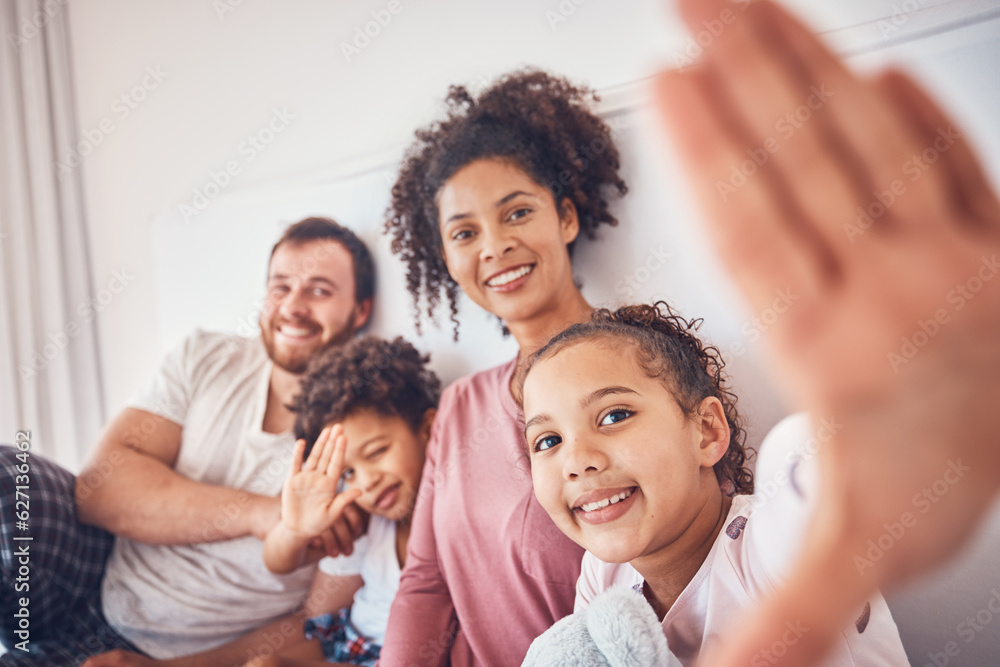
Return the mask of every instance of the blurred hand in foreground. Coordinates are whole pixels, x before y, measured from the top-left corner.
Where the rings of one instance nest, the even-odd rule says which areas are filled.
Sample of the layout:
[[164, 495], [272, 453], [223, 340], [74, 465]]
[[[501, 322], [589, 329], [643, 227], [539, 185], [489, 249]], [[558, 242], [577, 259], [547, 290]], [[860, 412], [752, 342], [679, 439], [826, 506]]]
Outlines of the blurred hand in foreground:
[[[734, 4], [720, 0], [680, 0], [682, 14], [693, 31], [713, 36], [692, 68], [663, 73], [656, 82], [656, 101], [704, 214], [710, 236], [754, 312], [761, 313], [783, 295], [793, 303], [766, 331], [779, 380], [791, 403], [840, 426], [820, 451], [822, 478], [818, 508], [799, 559], [785, 586], [741, 624], [724, 647], [701, 660], [705, 665], [747, 665], [779, 643], [789, 621], [810, 628], [782, 657], [783, 665], [815, 664], [876, 588], [889, 589], [944, 561], [966, 542], [1000, 488], [1000, 206], [966, 138], [939, 106], [906, 76], [892, 70], [872, 79], [856, 75], [783, 9], [768, 1]], [[869, 541], [888, 543], [892, 546], [872, 553]]]

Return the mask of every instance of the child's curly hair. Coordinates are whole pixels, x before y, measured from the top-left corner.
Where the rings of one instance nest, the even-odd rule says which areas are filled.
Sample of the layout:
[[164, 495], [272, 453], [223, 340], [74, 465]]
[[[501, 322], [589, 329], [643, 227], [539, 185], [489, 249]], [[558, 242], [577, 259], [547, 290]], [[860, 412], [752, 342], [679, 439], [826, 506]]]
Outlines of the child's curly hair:
[[616, 310], [602, 309], [596, 310], [589, 321], [573, 325], [555, 336], [531, 357], [522, 373], [520, 384], [535, 363], [552, 356], [567, 346], [586, 338], [604, 337], [631, 342], [636, 352], [636, 362], [649, 377], [660, 379], [685, 413], [691, 415], [705, 397], [715, 396], [721, 402], [730, 431], [729, 449], [714, 466], [714, 471], [722, 489], [729, 495], [736, 493], [749, 494], [753, 492], [754, 477], [747, 464], [748, 455], [754, 452], [745, 446], [746, 433], [743, 420], [737, 411], [737, 397], [729, 387], [729, 378], [722, 372], [725, 364], [717, 347], [704, 345], [695, 333], [702, 323], [701, 319], [687, 320], [674, 312], [666, 302], [659, 301], [652, 305], [629, 305]]
[[418, 431], [427, 409], [436, 407], [442, 386], [433, 371], [426, 367], [430, 355], [422, 355], [401, 336], [390, 342], [373, 336], [366, 336], [326, 350], [311, 361], [301, 384], [301, 391], [288, 408], [297, 413], [295, 437], [307, 441], [307, 450], [311, 448], [326, 425], [337, 422], [362, 409], [368, 409], [385, 416], [403, 418], [414, 432]]
[[416, 131], [416, 141], [409, 147], [394, 185], [385, 229], [392, 237], [391, 250], [407, 264], [407, 287], [413, 298], [417, 331], [421, 325], [420, 296], [426, 297], [426, 316], [431, 319], [444, 291], [454, 326], [454, 337], [458, 340], [457, 300], [458, 286], [449, 274], [443, 260], [436, 195], [445, 182], [464, 166], [479, 159], [500, 158], [521, 167], [537, 184], [547, 187], [558, 205], [565, 197], [571, 200], [577, 210], [581, 231], [593, 240], [599, 224], [617, 225], [617, 219], [610, 214], [606, 189], [614, 190], [621, 196], [627, 193], [627, 186], [618, 174], [620, 162], [610, 128], [588, 109], [588, 102], [599, 99], [589, 88], [573, 86], [566, 79], [528, 68], [505, 75], [476, 98], [463, 86], [452, 86], [446, 99], [448, 118]]

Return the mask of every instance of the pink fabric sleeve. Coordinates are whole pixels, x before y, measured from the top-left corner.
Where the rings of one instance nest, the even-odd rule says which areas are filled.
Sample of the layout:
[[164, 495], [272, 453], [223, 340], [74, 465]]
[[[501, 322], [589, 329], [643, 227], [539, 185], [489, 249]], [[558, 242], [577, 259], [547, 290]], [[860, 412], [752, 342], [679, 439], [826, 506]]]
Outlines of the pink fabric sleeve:
[[447, 665], [451, 641], [457, 622], [453, 601], [438, 564], [436, 538], [433, 525], [434, 485], [436, 467], [436, 453], [440, 446], [438, 422], [435, 422], [429, 442], [407, 547], [407, 555], [398, 591], [391, 607], [385, 641], [380, 654], [379, 667], [408, 667], [414, 663], [414, 658], [420, 658], [420, 665]]

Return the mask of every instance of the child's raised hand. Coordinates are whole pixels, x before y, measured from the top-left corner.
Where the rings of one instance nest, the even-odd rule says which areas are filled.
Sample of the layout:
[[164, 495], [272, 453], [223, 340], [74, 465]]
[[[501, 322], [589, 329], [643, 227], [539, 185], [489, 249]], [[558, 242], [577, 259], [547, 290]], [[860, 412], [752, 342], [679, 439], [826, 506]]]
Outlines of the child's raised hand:
[[323, 429], [304, 464], [303, 459], [306, 444], [303, 439], [296, 442], [290, 473], [284, 485], [282, 495], [282, 521], [289, 531], [309, 538], [320, 536], [342, 515], [344, 508], [358, 498], [363, 492], [359, 489], [351, 489], [337, 495], [338, 484], [343, 468], [347, 441], [340, 424]]
[[[823, 475], [819, 506], [799, 564], [783, 590], [736, 631], [722, 654], [709, 658], [711, 665], [747, 664], [778, 643], [787, 665], [814, 663], [877, 586], [890, 587], [940, 562], [964, 543], [1000, 487], [1000, 238], [1000, 204], [968, 143], [944, 112], [906, 77], [896, 72], [865, 80], [853, 74], [805, 29], [770, 1], [734, 4], [718, 0], [681, 0], [682, 13], [696, 32], [710, 24], [721, 26], [699, 63], [688, 70], [664, 73], [658, 81], [658, 103], [706, 216], [709, 233], [756, 314], [772, 322], [767, 331], [779, 377], [791, 401], [839, 427], [821, 451]], [[788, 622], [811, 628], [794, 645], [781, 641]]]

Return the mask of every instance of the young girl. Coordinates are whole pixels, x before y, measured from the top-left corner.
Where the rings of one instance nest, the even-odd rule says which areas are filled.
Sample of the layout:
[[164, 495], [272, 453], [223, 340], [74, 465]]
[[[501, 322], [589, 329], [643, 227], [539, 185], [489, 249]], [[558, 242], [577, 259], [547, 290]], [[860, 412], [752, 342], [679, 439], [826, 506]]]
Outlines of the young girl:
[[[318, 557], [320, 552], [309, 548], [309, 543], [339, 517], [344, 506], [354, 501], [371, 516], [366, 535], [355, 543], [351, 556], [323, 557], [306, 608], [305, 633], [310, 642], [260, 664], [297, 665], [302, 659], [371, 666], [378, 660], [391, 604], [398, 588], [426, 446], [440, 390], [439, 380], [425, 365], [428, 359], [401, 338], [390, 342], [367, 336], [323, 354], [312, 363], [293, 406], [298, 415], [296, 426], [297, 443], [292, 466], [282, 493], [282, 521], [266, 536], [264, 561], [274, 573], [287, 573]], [[338, 483], [342, 478], [345, 489], [338, 494]], [[315, 443], [304, 462], [308, 443]]]
[[[660, 621], [670, 649], [684, 665], [692, 664], [700, 651], [718, 641], [740, 611], [751, 606], [780, 582], [807, 524], [809, 498], [815, 495], [815, 456], [817, 444], [829, 439], [837, 423], [814, 424], [816, 435], [804, 415], [790, 417], [776, 427], [766, 439], [757, 471], [766, 491], [753, 497], [754, 479], [745, 464], [744, 431], [716, 349], [704, 346], [692, 331], [698, 326], [677, 316], [662, 302], [654, 306], [627, 306], [614, 312], [598, 310], [589, 322], [575, 325], [555, 337], [532, 357], [523, 382], [523, 402], [534, 489], [538, 500], [562, 531], [587, 550], [577, 588], [576, 611], [584, 610], [598, 594], [616, 585], [633, 588], [646, 598]], [[894, 622], [881, 595], [859, 608], [854, 625], [844, 629], [830, 665], [908, 665]], [[793, 645], [808, 629], [790, 618], [785, 641]], [[759, 665], [772, 664], [789, 646], [774, 645], [772, 653], [759, 655]]]
[[592, 238], [600, 225], [617, 223], [609, 211], [610, 193], [624, 194], [626, 187], [618, 175], [618, 156], [608, 127], [588, 109], [591, 92], [537, 70], [509, 74], [474, 99], [463, 87], [451, 89], [448, 118], [418, 132], [394, 187], [389, 224], [393, 250], [407, 261], [407, 283], [416, 305], [427, 304], [432, 312], [446, 298], [458, 336], [456, 300], [459, 290], [480, 307], [499, 318], [518, 344], [519, 355], [505, 364], [456, 381], [443, 393], [438, 421], [431, 437], [407, 561], [393, 607], [381, 667], [499, 665], [520, 664], [533, 638], [571, 611], [582, 550], [557, 529], [533, 496], [524, 449], [520, 413], [510, 390], [516, 366], [548, 339], [571, 324], [588, 319], [591, 311], [574, 278], [569, 250], [581, 234]]

